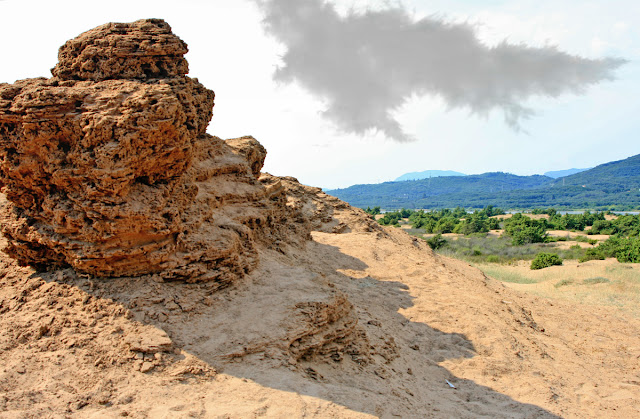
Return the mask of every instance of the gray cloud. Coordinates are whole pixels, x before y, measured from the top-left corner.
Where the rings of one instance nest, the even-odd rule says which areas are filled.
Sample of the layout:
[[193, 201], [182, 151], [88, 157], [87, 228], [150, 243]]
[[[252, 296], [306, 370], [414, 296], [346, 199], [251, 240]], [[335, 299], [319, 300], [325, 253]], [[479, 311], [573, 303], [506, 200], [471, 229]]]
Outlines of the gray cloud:
[[323, 115], [344, 131], [361, 134], [375, 128], [396, 141], [407, 141], [412, 139], [390, 114], [413, 95], [434, 95], [442, 98], [449, 108], [468, 108], [473, 114], [484, 115], [497, 108], [504, 112], [506, 124], [519, 131], [521, 120], [531, 117], [533, 111], [522, 104], [533, 95], [555, 97], [567, 92], [581, 95], [587, 86], [613, 78], [613, 71], [626, 61], [614, 58], [594, 60], [567, 54], [554, 47], [536, 48], [504, 42], [494, 47], [488, 47], [479, 41], [473, 28], [470, 24], [450, 23], [434, 17], [414, 20], [408, 12], [399, 7], [340, 16], [332, 5], [321, 0], [256, 0], [263, 10], [265, 30], [286, 46], [286, 52], [282, 58], [283, 64], [274, 75], [275, 80], [286, 83], [297, 82], [328, 103]]

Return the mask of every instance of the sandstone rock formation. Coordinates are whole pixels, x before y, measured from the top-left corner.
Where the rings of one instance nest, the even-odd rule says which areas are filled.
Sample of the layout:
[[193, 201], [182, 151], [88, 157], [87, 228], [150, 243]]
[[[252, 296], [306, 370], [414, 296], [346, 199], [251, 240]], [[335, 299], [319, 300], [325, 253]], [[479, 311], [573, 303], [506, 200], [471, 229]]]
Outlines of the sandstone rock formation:
[[1, 214], [2, 230], [9, 243], [4, 251], [23, 264], [52, 267], [69, 265], [79, 272], [108, 277], [158, 274], [164, 278], [193, 282], [213, 280], [225, 284], [257, 266], [256, 240], [274, 243], [281, 237], [304, 240], [310, 232], [303, 220], [296, 224], [282, 222], [295, 217], [280, 189], [265, 187], [258, 180], [267, 151], [251, 136], [225, 141], [205, 133], [214, 107], [214, 93], [187, 75], [186, 46], [163, 20], [152, 19], [126, 24], [107, 24], [84, 33], [62, 46], [51, 79], [29, 79], [10, 84], [0, 84], [0, 185], [8, 200]]

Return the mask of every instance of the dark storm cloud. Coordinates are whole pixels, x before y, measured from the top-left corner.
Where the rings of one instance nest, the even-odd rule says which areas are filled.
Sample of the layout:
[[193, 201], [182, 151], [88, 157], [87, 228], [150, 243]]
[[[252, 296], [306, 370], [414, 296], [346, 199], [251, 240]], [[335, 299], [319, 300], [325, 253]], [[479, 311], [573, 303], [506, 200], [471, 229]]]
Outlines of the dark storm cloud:
[[399, 7], [340, 16], [332, 5], [319, 0], [256, 0], [263, 9], [265, 30], [286, 46], [286, 52], [282, 58], [283, 64], [274, 75], [275, 80], [288, 83], [297, 82], [327, 102], [327, 108], [322, 114], [344, 131], [362, 134], [371, 129], [380, 130], [387, 136], [398, 141], [406, 141], [411, 139], [390, 114], [413, 95], [434, 95], [442, 98], [449, 108], [467, 108], [477, 115], [486, 115], [493, 109], [502, 109], [507, 124], [517, 130], [522, 119], [530, 117], [533, 112], [522, 104], [534, 95], [554, 97], [564, 93], [583, 93], [587, 86], [613, 78], [613, 71], [626, 61], [610, 58], [594, 60], [567, 54], [554, 47], [535, 48], [520, 44], [502, 43], [492, 48], [479, 42], [472, 25], [461, 23], [449, 23], [434, 17], [414, 20], [408, 12]]

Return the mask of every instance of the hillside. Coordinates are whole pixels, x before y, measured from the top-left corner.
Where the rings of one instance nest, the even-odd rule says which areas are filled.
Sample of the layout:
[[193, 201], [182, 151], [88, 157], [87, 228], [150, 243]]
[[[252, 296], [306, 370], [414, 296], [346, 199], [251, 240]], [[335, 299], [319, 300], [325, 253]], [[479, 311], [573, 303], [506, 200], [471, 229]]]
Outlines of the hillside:
[[380, 206], [384, 209], [413, 208], [451, 208], [459, 206], [470, 208], [480, 208], [488, 205], [492, 205], [507, 209], [520, 209], [542, 207], [593, 209], [634, 209], [640, 207], [640, 154], [623, 160], [607, 163], [572, 175], [554, 179], [544, 176], [519, 176], [501, 173], [490, 173], [461, 177], [450, 177], [408, 182], [391, 182], [369, 185], [356, 185], [343, 189], [332, 190], [327, 192], [358, 207]]
[[513, 190], [524, 190], [536, 188], [553, 180], [543, 176], [520, 176], [499, 172], [476, 175], [446, 177], [400, 182], [386, 182], [381, 184], [363, 185], [355, 185], [348, 188], [326, 191], [330, 194], [358, 207], [374, 206], [378, 205], [384, 208], [418, 208], [434, 206], [448, 206], [448, 202], [495, 194]]
[[440, 170], [425, 170], [427, 171], [416, 172], [412, 172], [404, 174], [394, 180], [395, 182], [402, 181], [413, 180], [417, 180], [431, 178], [451, 176], [467, 176], [463, 173], [447, 170], [446, 171]]
[[584, 186], [588, 188], [600, 190], [611, 193], [635, 190], [637, 191], [640, 187], [640, 154], [622, 160], [606, 163], [585, 171], [558, 179], [565, 185], [569, 185]]

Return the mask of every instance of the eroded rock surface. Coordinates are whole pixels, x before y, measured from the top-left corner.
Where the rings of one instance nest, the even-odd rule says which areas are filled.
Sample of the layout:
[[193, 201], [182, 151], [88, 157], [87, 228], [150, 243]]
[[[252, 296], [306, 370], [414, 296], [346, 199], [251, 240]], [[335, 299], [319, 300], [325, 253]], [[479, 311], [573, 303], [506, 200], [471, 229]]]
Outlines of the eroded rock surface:
[[61, 47], [53, 78], [27, 79], [11, 84], [0, 84], [0, 185], [8, 200], [1, 211], [2, 230], [9, 243], [4, 251], [23, 264], [52, 267], [69, 265], [80, 272], [100, 276], [131, 276], [156, 273], [167, 279], [181, 279], [191, 282], [212, 280], [225, 284], [253, 269], [257, 263], [256, 241], [277, 242], [281, 235], [290, 241], [303, 240], [310, 234], [307, 224], [285, 225], [295, 209], [280, 191], [266, 188], [258, 179], [267, 152], [254, 138], [246, 137], [225, 141], [205, 133], [214, 107], [214, 93], [187, 75], [186, 46], [163, 20], [152, 19], [126, 24], [110, 23], [81, 34]]
[[172, 77], [183, 76], [188, 73], [188, 64], [183, 55], [188, 52], [187, 44], [172, 33], [169, 25], [161, 19], [149, 19], [130, 23], [108, 23], [86, 32], [80, 36], [66, 42], [59, 50], [59, 62], [52, 71], [53, 75], [62, 80], [92, 80], [96, 81], [111, 79], [146, 79], [152, 77]]

